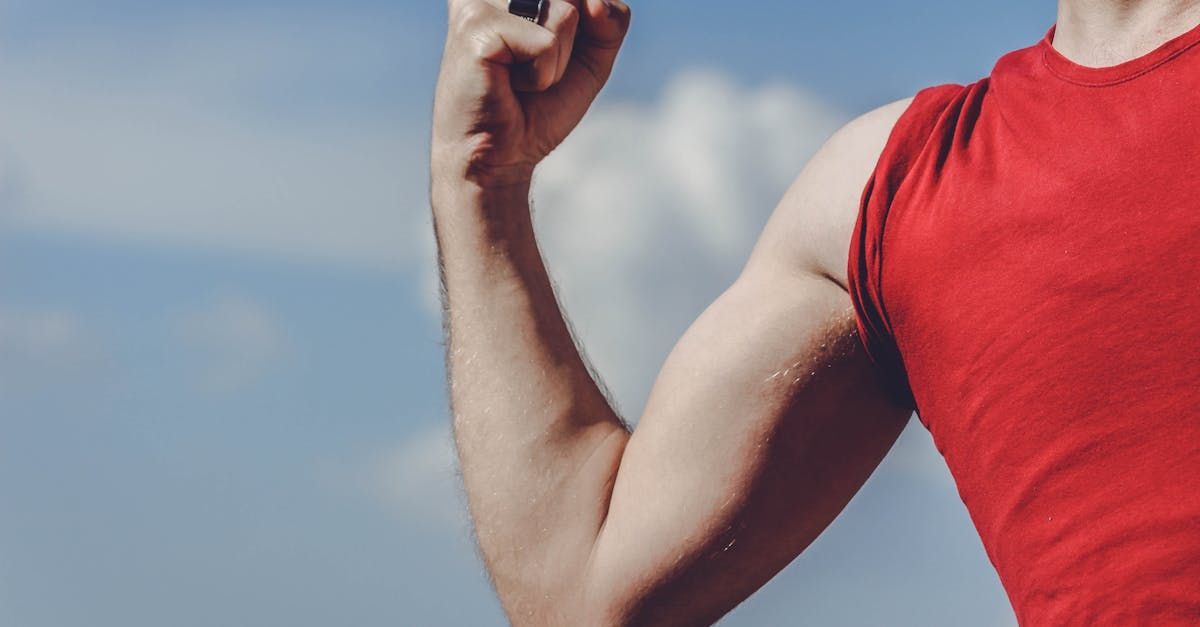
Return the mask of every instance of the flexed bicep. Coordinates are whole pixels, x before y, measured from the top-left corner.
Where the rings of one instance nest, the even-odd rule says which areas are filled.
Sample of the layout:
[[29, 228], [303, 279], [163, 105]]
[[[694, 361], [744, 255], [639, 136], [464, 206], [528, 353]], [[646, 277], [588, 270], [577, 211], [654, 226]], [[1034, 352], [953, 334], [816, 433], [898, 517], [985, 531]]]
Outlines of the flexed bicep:
[[879, 463], [906, 424], [908, 412], [893, 406], [872, 385], [871, 367], [854, 334], [853, 312], [844, 290], [824, 277], [752, 267], [695, 322], [673, 351], [657, 381], [643, 417], [628, 444], [617, 476], [606, 524], [594, 548], [590, 577], [596, 596], [619, 599], [615, 611], [637, 623], [653, 618], [653, 624], [715, 620], [757, 589], [795, 557], [832, 521]]
[[839, 131], [809, 163], [775, 210], [740, 278], [702, 314], [676, 345], [656, 382], [643, 417], [625, 448], [605, 523], [593, 550], [589, 576], [593, 596], [607, 599], [622, 621], [687, 624], [715, 620], [750, 595], [794, 558], [838, 515], [892, 446], [911, 414], [888, 395], [857, 334], [855, 311], [846, 287], [846, 252], [862, 189], [895, 120], [909, 104], [905, 99], [864, 115]]

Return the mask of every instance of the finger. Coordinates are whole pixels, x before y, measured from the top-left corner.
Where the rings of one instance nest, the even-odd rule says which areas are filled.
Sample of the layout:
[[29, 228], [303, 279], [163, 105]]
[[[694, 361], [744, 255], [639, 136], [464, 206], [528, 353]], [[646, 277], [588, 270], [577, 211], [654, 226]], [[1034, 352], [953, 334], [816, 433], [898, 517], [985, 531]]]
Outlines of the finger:
[[451, 23], [456, 40], [470, 47], [471, 55], [482, 61], [506, 66], [510, 68], [514, 89], [543, 91], [553, 84], [557, 70], [560, 45], [556, 36], [552, 31], [515, 16], [485, 0], [463, 0], [456, 8]]
[[[580, 6], [583, 0], [544, 0], [545, 4], [538, 25], [552, 33], [557, 37], [559, 47], [552, 78], [548, 87], [560, 81], [568, 68], [580, 19]], [[507, 13], [508, 0], [488, 0], [489, 4]], [[540, 77], [545, 70], [543, 67], [538, 67], [533, 70]], [[549, 63], [549, 59], [539, 59], [534, 62], [539, 65]], [[523, 19], [513, 15], [511, 19]]]
[[528, 117], [538, 120], [565, 120], [566, 125], [576, 123], [581, 119], [608, 78], [629, 26], [631, 13], [629, 7], [618, 0], [581, 0], [580, 22], [571, 60], [562, 79], [542, 98], [526, 102]]
[[555, 71], [554, 84], [562, 79], [569, 65], [580, 21], [580, 6], [583, 0], [548, 0], [547, 6], [542, 26], [554, 33], [558, 39], [560, 48]]
[[582, 0], [580, 30], [574, 46], [572, 67], [568, 68], [571, 80], [593, 83], [592, 88], [598, 91], [609, 77], [631, 21], [631, 10], [622, 0]]

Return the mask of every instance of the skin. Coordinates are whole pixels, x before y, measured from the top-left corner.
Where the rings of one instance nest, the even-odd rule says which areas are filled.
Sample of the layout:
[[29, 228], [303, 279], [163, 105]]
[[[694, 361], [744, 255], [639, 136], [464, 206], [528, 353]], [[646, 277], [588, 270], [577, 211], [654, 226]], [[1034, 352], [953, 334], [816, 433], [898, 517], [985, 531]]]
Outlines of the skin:
[[1191, 29], [1200, 21], [1200, 1], [1190, 0], [1063, 0], [1059, 4], [1054, 46], [1063, 55], [1081, 65], [1095, 67], [1115, 65], [1148, 53], [1163, 43]]
[[[890, 402], [860, 345], [846, 283], [846, 253], [857, 214], [859, 197], [893, 126], [910, 101], [901, 100], [861, 116], [836, 133], [807, 164], [775, 210], [738, 279], [692, 324], [668, 356], [635, 431], [625, 426], [590, 375], [564, 320], [538, 249], [529, 211], [530, 180], [536, 165], [574, 129], [608, 78], [630, 21], [630, 8], [616, 0], [552, 0], [544, 23], [534, 25], [507, 14], [502, 0], [449, 0], [450, 24], [434, 108], [431, 197], [443, 279], [450, 393], [460, 465], [480, 550], [504, 609], [515, 625], [684, 625], [712, 623], [742, 601], [796, 557], [833, 520], [883, 458], [910, 417]], [[1200, 3], [1063, 1], [1056, 46], [1079, 63], [1103, 61], [1113, 49], [1135, 57], [1181, 31]]]

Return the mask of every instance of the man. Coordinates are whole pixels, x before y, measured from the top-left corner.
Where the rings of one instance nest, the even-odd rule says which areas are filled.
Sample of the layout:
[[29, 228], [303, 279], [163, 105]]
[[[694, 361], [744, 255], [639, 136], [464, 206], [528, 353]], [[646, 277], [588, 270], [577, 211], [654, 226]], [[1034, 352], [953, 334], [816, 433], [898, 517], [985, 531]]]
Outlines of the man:
[[451, 394], [461, 468], [481, 551], [507, 614], [522, 625], [697, 624], [715, 621], [782, 569], [829, 524], [871, 473], [916, 410], [943, 453], [1022, 624], [1200, 624], [1200, 170], [1200, 1], [1061, 0], [1057, 24], [1039, 44], [1003, 56], [990, 76], [970, 85], [942, 85], [864, 115], [835, 134], [799, 175], [767, 224], [740, 278], [701, 315], [670, 354], [634, 432], [613, 412], [573, 343], [536, 246], [527, 202], [534, 168], [577, 124], [610, 73], [631, 14], [620, 0], [551, 0], [533, 12], [526, 1], [450, 0], [450, 29], [433, 113], [432, 200], [445, 288]]

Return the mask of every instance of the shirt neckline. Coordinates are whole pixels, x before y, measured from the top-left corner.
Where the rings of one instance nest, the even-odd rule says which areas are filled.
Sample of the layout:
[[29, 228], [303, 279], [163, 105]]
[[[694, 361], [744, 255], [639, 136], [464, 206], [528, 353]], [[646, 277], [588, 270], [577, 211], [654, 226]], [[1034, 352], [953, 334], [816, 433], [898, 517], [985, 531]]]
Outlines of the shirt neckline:
[[1200, 42], [1200, 24], [1164, 43], [1150, 52], [1116, 65], [1101, 67], [1094, 67], [1081, 65], [1071, 60], [1055, 49], [1052, 42], [1057, 25], [1055, 22], [1038, 44], [1042, 49], [1042, 59], [1047, 68], [1062, 79], [1082, 85], [1099, 87], [1124, 82], [1145, 74], [1173, 59]]

